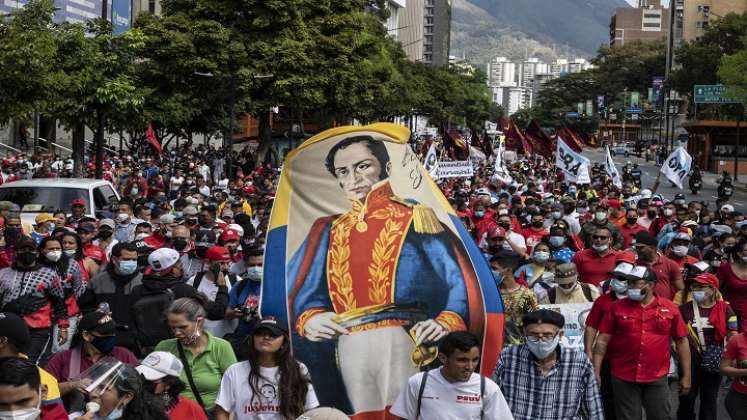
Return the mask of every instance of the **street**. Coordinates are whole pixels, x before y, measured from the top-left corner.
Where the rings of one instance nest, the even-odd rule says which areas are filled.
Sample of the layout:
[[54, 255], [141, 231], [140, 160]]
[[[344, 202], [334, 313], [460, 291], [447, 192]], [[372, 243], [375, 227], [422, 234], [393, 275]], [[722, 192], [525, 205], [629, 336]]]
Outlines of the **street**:
[[[684, 184], [685, 189], [681, 190], [672, 184], [662, 176], [659, 188], [657, 192], [663, 195], [665, 199], [671, 200], [678, 193], [683, 193], [687, 201], [697, 200], [705, 202], [713, 210], [715, 207], [715, 202], [717, 198], [717, 185], [716, 181], [718, 174], [702, 172], [703, 183], [703, 187], [698, 195], [693, 195], [691, 191], [687, 188], [687, 179]], [[649, 189], [653, 186], [659, 172], [659, 167], [652, 161], [646, 162], [645, 159], [631, 155], [627, 158], [620, 156], [612, 157], [615, 163], [619, 172], [622, 173], [622, 168], [626, 162], [637, 163], [641, 169], [643, 174], [642, 179], [642, 186]], [[747, 211], [747, 189], [743, 188], [735, 188], [734, 194], [731, 201], [736, 210], [743, 212]], [[598, 162], [604, 165], [605, 157], [604, 149], [600, 148], [585, 148], [582, 154], [593, 162]]]

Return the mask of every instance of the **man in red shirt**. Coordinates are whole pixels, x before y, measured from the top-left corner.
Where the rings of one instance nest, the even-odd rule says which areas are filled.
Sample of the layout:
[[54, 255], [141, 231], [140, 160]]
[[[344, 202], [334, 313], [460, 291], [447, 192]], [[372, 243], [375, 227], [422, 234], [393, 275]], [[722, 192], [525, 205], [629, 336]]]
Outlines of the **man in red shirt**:
[[545, 236], [549, 236], [549, 231], [543, 227], [544, 223], [544, 216], [538, 212], [531, 215], [531, 225], [522, 230], [521, 234], [526, 240], [527, 251], [530, 255], [533, 249]]
[[657, 275], [657, 281], [654, 290], [658, 297], [666, 298], [671, 300], [677, 291], [684, 289], [684, 282], [682, 276], [682, 271], [677, 263], [657, 251], [657, 240], [648, 232], [641, 232], [635, 236], [634, 245], [638, 258], [635, 264], [648, 267]]
[[620, 230], [623, 236], [623, 249], [627, 249], [630, 248], [636, 234], [643, 231], [646, 231], [647, 229], [638, 223], [638, 211], [635, 209], [627, 209], [625, 216], [625, 223], [620, 226]]
[[579, 274], [579, 281], [597, 286], [603, 281], [608, 278], [608, 273], [612, 271], [615, 266], [617, 251], [611, 248], [612, 236], [611, 230], [605, 226], [599, 226], [595, 230], [592, 236], [592, 248], [583, 250], [575, 254], [572, 261], [576, 266]]
[[684, 270], [686, 264], [695, 264], [700, 260], [688, 254], [692, 238], [688, 233], [682, 232], [678, 232], [670, 243], [667, 249], [667, 256], [679, 266], [681, 270]]
[[687, 394], [691, 388], [690, 350], [687, 338], [688, 332], [678, 307], [669, 300], [655, 295], [656, 274], [648, 267], [636, 266], [627, 277], [627, 298], [614, 302], [602, 321], [593, 351], [593, 362], [598, 382], [600, 378], [602, 363], [606, 355], [610, 362], [616, 417], [620, 419], [640, 419], [642, 406], [648, 420], [670, 420], [670, 414], [668, 374], [670, 366], [670, 342], [674, 340], [681, 368], [680, 394]]

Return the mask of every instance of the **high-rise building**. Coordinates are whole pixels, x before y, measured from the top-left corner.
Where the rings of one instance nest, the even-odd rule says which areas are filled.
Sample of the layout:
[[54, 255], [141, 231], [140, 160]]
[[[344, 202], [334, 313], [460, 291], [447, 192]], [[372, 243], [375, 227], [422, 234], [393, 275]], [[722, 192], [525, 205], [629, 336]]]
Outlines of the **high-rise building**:
[[406, 4], [399, 14], [399, 25], [400, 29], [398, 38], [407, 56], [410, 60], [436, 66], [445, 66], [449, 64], [450, 29], [451, 23], [451, 0], [405, 0]]
[[614, 47], [621, 46], [634, 41], [655, 41], [667, 38], [669, 27], [670, 18], [669, 9], [663, 7], [660, 0], [640, 0], [638, 7], [634, 8], [629, 7], [617, 8], [615, 14], [612, 16], [610, 24], [610, 46]]
[[[61, 22], [82, 23], [92, 19], [100, 18], [102, 15], [102, 0], [55, 0], [55, 5], [57, 9], [54, 18], [57, 23]], [[0, 14], [6, 14], [25, 6], [28, 0], [0, 0]]]
[[674, 20], [675, 24], [674, 37], [675, 47], [679, 45], [682, 41], [692, 41], [702, 36], [710, 24], [715, 20], [717, 20], [730, 13], [743, 13], [747, 12], [747, 0], [671, 0], [675, 6]]
[[133, 16], [137, 16], [141, 13], [149, 13], [155, 15], [159, 15], [162, 13], [161, 2], [160, 0], [133, 0]]
[[[424, 22], [425, 4], [425, 0], [407, 0], [404, 9], [399, 12], [399, 34], [398, 38], [407, 57], [412, 61], [421, 61], [423, 57], [425, 28]], [[432, 36], [433, 26], [428, 27], [428, 34]]]

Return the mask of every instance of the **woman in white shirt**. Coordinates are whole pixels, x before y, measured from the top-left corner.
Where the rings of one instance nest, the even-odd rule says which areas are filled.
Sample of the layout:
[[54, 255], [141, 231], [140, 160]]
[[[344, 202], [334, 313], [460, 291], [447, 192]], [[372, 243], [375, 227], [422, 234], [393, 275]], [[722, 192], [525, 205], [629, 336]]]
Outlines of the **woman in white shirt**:
[[231, 413], [235, 420], [274, 420], [295, 419], [304, 412], [319, 405], [306, 366], [291, 357], [287, 328], [278, 321], [271, 319], [264, 319], [257, 325], [247, 350], [247, 360], [231, 365], [223, 375], [215, 407], [215, 420], [228, 420]]

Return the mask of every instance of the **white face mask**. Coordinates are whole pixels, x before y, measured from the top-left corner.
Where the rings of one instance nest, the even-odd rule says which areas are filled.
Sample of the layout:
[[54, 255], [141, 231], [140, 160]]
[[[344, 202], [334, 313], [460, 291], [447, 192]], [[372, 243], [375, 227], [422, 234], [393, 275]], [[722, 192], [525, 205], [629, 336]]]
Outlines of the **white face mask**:
[[683, 257], [687, 255], [688, 247], [686, 246], [681, 245], [677, 246], [673, 246], [672, 248], [672, 252], [675, 256], [682, 257]]
[[62, 251], [50, 251], [45, 254], [45, 256], [48, 260], [52, 262], [58, 262], [62, 255]]
[[65, 255], [66, 255], [69, 257], [74, 257], [76, 253], [76, 249], [68, 249], [63, 251]]
[[37, 407], [33, 408], [27, 408], [18, 410], [4, 411], [0, 411], [0, 420], [34, 420], [41, 419], [41, 386], [38, 391], [38, 400]]
[[575, 290], [578, 285], [577, 281], [572, 284], [574, 285], [569, 288], [558, 286], [557, 289], [561, 291], [563, 294], [568, 295], [572, 294]]

